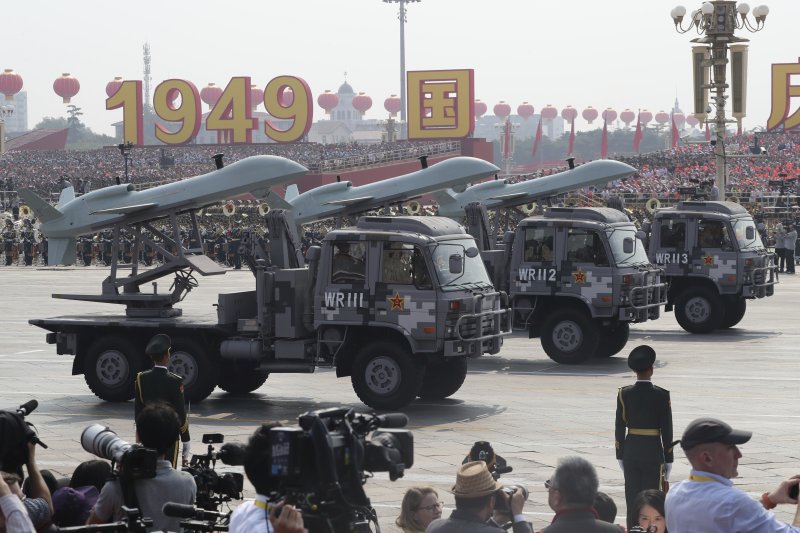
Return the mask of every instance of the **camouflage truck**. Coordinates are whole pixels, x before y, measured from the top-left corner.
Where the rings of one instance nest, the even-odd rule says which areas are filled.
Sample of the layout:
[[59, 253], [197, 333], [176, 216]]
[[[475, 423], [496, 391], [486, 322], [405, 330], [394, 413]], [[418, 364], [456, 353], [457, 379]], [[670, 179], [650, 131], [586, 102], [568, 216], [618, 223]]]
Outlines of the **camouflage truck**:
[[399, 409], [417, 398], [443, 398], [454, 394], [464, 382], [468, 359], [500, 351], [503, 336], [511, 331], [511, 318], [507, 295], [495, 290], [480, 258], [474, 239], [450, 219], [435, 217], [362, 217], [354, 227], [330, 231], [320, 246], [312, 246], [305, 255], [309, 265], [304, 267], [294, 221], [279, 209], [266, 215], [270, 238], [266, 249], [245, 236], [242, 243], [245, 260], [255, 274], [255, 290], [218, 295], [217, 322], [193, 320], [184, 316], [160, 317], [80, 316], [30, 320], [32, 324], [51, 331], [47, 338], [60, 354], [74, 354], [73, 374], [84, 374], [90, 389], [102, 399], [121, 402], [133, 398], [135, 374], [145, 366], [144, 347], [151, 335], [164, 332], [172, 337], [171, 369], [183, 377], [187, 400], [200, 401], [217, 387], [235, 394], [257, 390], [271, 373], [311, 373], [318, 367], [334, 367], [338, 377], [350, 376], [354, 390], [364, 403], [376, 409]]
[[670, 285], [666, 310], [674, 310], [677, 321], [684, 330], [694, 333], [707, 333], [715, 330], [733, 327], [741, 321], [745, 313], [747, 300], [772, 296], [777, 279], [775, 260], [760, 237], [753, 219], [746, 209], [737, 203], [717, 201], [682, 201], [675, 207], [658, 209], [654, 215], [649, 247], [649, 259], [663, 268]]
[[[608, 208], [550, 207], [542, 215], [522, 218], [515, 231], [506, 233], [503, 246], [493, 250], [485, 237], [477, 240], [483, 248], [482, 255], [498, 289], [508, 292], [514, 315], [514, 329], [526, 330], [531, 338], [539, 337], [542, 347], [550, 358], [561, 364], [578, 364], [592, 357], [610, 357], [620, 352], [627, 342], [629, 335], [629, 325], [658, 318], [666, 299], [667, 287], [663, 280], [663, 271], [650, 263], [643, 244], [636, 234], [636, 228], [622, 212]], [[472, 205], [467, 211], [467, 223], [473, 235], [487, 235], [482, 231], [476, 231], [475, 227], [485, 225], [485, 212], [474, 211]]]

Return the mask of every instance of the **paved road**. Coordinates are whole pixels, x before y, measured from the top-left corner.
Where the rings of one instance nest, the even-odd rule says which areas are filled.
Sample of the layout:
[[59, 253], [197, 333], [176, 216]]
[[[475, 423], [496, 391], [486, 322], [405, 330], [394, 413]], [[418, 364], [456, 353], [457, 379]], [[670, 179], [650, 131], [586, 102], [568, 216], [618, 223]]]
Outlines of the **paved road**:
[[[538, 529], [551, 519], [543, 483], [551, 475], [559, 457], [578, 453], [595, 463], [604, 490], [613, 496], [624, 518], [622, 475], [613, 454], [613, 428], [616, 388], [633, 380], [622, 355], [578, 367], [559, 366], [548, 359], [537, 341], [516, 337], [509, 339], [500, 355], [472, 361], [465, 385], [451, 400], [415, 403], [406, 409], [415, 438], [415, 463], [402, 480], [392, 483], [386, 474], [377, 474], [365, 487], [377, 509], [383, 531], [397, 531], [393, 525], [404, 490], [411, 485], [434, 485], [450, 509], [454, 500], [445, 490], [454, 482], [456, 468], [475, 440], [489, 440], [514, 469], [503, 481], [525, 483], [532, 491], [525, 512]], [[696, 337], [681, 331], [670, 312], [661, 320], [632, 328], [630, 347], [647, 342], [658, 351], [655, 382], [671, 391], [677, 436], [689, 421], [700, 416], [715, 416], [755, 433], [752, 441], [744, 446], [738, 485], [757, 496], [785, 477], [800, 472], [800, 409], [796, 408], [800, 379], [796, 357], [800, 343], [800, 329], [796, 325], [800, 279], [784, 276], [773, 298], [752, 303], [741, 325], [729, 331]], [[91, 458], [78, 443], [81, 430], [94, 422], [110, 426], [125, 439], [133, 439], [132, 404], [108, 404], [91, 395], [81, 376], [71, 376], [72, 356], [59, 356], [44, 340], [44, 331], [27, 324], [29, 318], [114, 310], [109, 306], [50, 299], [51, 292], [97, 293], [107, 270], [98, 267], [43, 269], [9, 267], [0, 270], [0, 405], [10, 407], [36, 397], [41, 406], [30, 418], [50, 448], [37, 453], [42, 466], [68, 475], [79, 462]], [[231, 398], [219, 391], [203, 402], [190, 407], [195, 452], [201, 448], [199, 438], [203, 432], [223, 432], [230, 441], [244, 441], [259, 422], [273, 420], [292, 425], [303, 411], [343, 405], [366, 411], [345, 379], [337, 379], [330, 370], [311, 375], [272, 375], [263, 387], [247, 398]], [[182, 305], [187, 314], [213, 315], [217, 292], [249, 290], [252, 278], [249, 272], [231, 271], [224, 276], [203, 279]], [[686, 477], [689, 468], [682, 451], [677, 452], [672, 481]], [[794, 510], [782, 505], [779, 515], [789, 520]]]

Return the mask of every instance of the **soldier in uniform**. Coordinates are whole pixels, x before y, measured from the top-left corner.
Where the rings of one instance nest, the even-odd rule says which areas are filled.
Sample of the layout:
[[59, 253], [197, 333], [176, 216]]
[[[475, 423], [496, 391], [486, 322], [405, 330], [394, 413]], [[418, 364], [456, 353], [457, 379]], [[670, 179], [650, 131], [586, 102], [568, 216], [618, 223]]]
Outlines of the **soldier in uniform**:
[[[184, 465], [188, 463], [190, 448], [190, 436], [184, 398], [184, 390], [182, 377], [168, 371], [167, 367], [169, 363], [171, 344], [171, 338], [164, 334], [157, 334], [147, 344], [146, 353], [153, 362], [153, 369], [138, 373], [135, 383], [135, 417], [138, 417], [140, 411], [147, 403], [155, 401], [162, 401], [171, 405], [177, 413], [181, 423], [180, 439], [183, 443], [182, 452]], [[173, 467], [177, 468], [178, 448], [177, 440], [165, 457], [172, 462]]]
[[672, 443], [673, 439], [672, 415], [669, 391], [654, 385], [651, 381], [656, 354], [650, 346], [642, 345], [633, 349], [628, 358], [628, 365], [636, 374], [637, 380], [634, 384], [620, 388], [617, 397], [615, 436], [616, 456], [624, 473], [625, 483], [625, 493], [628, 513], [627, 524], [629, 529], [638, 523], [638, 517], [632, 515], [635, 497], [643, 490], [648, 489], [662, 490], [664, 482], [668, 481], [673, 459]]
[[11, 266], [14, 262], [15, 249], [16, 241], [16, 232], [13, 223], [10, 219], [6, 219], [6, 223], [5, 228], [2, 234], [3, 246], [5, 257], [5, 266]]
[[32, 226], [31, 221], [27, 219], [24, 222], [24, 228], [20, 234], [20, 243], [22, 247], [24, 259], [24, 264], [27, 266], [32, 266], [33, 262], [33, 249], [35, 241], [35, 237]]

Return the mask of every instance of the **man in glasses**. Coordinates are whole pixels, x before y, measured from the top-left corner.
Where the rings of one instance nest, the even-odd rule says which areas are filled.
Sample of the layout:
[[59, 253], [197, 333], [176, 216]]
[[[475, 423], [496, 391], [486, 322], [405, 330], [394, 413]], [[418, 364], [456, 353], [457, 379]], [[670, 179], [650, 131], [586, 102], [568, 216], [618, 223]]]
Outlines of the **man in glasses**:
[[542, 530], [542, 533], [619, 533], [620, 529], [616, 525], [598, 520], [594, 506], [599, 484], [597, 474], [592, 464], [580, 457], [574, 456], [560, 459], [554, 474], [551, 479], [544, 483], [548, 491], [548, 503], [552, 510], [556, 513], [551, 524]]

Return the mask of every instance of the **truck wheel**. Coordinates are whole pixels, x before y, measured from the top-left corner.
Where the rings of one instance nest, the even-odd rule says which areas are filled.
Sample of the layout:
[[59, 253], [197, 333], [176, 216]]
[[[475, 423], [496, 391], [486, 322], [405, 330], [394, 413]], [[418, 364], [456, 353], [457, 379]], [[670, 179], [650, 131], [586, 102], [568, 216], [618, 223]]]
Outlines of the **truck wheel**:
[[452, 395], [460, 389], [464, 382], [467, 374], [467, 359], [463, 357], [453, 359], [448, 359], [428, 364], [425, 369], [425, 373], [419, 395], [422, 399], [443, 399]]
[[619, 353], [625, 346], [628, 343], [630, 327], [628, 322], [622, 322], [610, 328], [600, 330], [600, 341], [594, 357], [611, 357]]
[[362, 348], [356, 355], [351, 376], [353, 389], [364, 404], [375, 409], [392, 410], [404, 407], [415, 399], [421, 387], [425, 369], [421, 364], [413, 360], [410, 353], [393, 342], [377, 341]]
[[541, 333], [541, 343], [544, 350], [551, 359], [561, 364], [580, 364], [596, 353], [600, 338], [599, 329], [595, 323], [581, 311], [572, 309], [565, 309], [556, 312], [549, 316], [543, 323]]
[[692, 333], [709, 333], [721, 327], [725, 312], [721, 299], [717, 293], [705, 287], [693, 287], [680, 293], [676, 299], [675, 308], [676, 319], [683, 329]]
[[134, 384], [137, 373], [143, 369], [143, 360], [132, 343], [122, 338], [105, 337], [98, 340], [89, 348], [84, 364], [84, 376], [87, 384], [94, 394], [103, 400], [111, 402], [123, 402], [133, 399], [135, 394]]
[[185, 400], [191, 402], [199, 402], [208, 397], [216, 386], [218, 375], [218, 369], [215, 361], [211, 359], [206, 350], [201, 344], [193, 340], [184, 338], [177, 338], [173, 342], [168, 369], [183, 378]]
[[244, 394], [252, 392], [261, 387], [265, 382], [270, 374], [266, 371], [249, 368], [236, 367], [226, 364], [220, 369], [220, 373], [218, 385], [222, 390], [232, 394]]
[[742, 298], [734, 298], [725, 309], [725, 317], [721, 327], [726, 329], [735, 326], [741, 321], [745, 314], [746, 310], [746, 299]]

